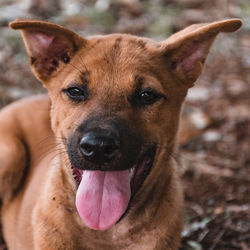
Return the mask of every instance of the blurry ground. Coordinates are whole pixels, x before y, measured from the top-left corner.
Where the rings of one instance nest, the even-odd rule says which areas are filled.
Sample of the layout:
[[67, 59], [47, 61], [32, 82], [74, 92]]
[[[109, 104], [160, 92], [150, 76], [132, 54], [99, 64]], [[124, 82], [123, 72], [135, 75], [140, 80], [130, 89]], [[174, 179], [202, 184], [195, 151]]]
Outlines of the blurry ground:
[[116, 1], [112, 0], [85, 1], [57, 0], [20, 1], [14, 0], [0, 0], [0, 108], [19, 98], [43, 91], [31, 73], [27, 63], [27, 59], [19, 33], [8, 29], [8, 22], [16, 18], [37, 18], [52, 21], [78, 31], [81, 35], [101, 34], [113, 32], [127, 32], [151, 37], [158, 40], [165, 38], [174, 32], [190, 24], [197, 22], [204, 22], [222, 19], [226, 17], [238, 17], [243, 19], [245, 25], [237, 34], [220, 35], [214, 45], [207, 62], [207, 66], [203, 75], [198, 81], [196, 86], [190, 90], [184, 111], [183, 130], [179, 143], [181, 159], [179, 166], [185, 170], [183, 177], [185, 192], [185, 226], [181, 249], [199, 250], [204, 249], [217, 249], [221, 250], [240, 249], [245, 250], [250, 249], [250, 206], [249, 202], [250, 180], [250, 12], [250, 2], [246, 0], [157, 0], [153, 1], [125, 0]]

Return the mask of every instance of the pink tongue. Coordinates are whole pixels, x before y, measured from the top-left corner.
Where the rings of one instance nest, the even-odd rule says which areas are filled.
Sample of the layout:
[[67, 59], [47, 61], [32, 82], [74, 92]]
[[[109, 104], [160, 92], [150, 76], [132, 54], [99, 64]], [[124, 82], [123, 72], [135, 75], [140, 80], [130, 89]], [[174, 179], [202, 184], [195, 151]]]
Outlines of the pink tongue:
[[83, 171], [82, 179], [77, 191], [76, 198], [76, 206], [79, 214], [81, 218], [87, 226], [93, 229], [100, 230], [105, 230], [115, 224], [127, 209], [130, 198], [131, 193], [130, 188], [130, 183], [129, 170], [122, 171]]

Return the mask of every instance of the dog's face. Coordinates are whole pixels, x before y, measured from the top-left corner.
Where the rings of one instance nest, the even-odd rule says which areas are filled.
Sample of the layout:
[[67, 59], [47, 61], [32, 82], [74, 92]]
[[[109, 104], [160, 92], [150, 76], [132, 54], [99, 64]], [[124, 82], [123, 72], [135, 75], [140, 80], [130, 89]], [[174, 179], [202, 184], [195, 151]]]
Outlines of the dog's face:
[[[90, 40], [88, 45], [74, 57], [65, 69], [61, 80], [50, 81], [51, 86], [58, 86], [49, 91], [52, 99], [52, 119], [53, 128], [58, 137], [66, 138], [66, 146], [75, 177], [78, 185], [81, 183], [93, 188], [94, 182], [87, 185], [88, 180], [82, 179], [82, 175], [98, 173], [96, 170], [106, 171], [108, 175], [120, 182], [126, 179], [119, 200], [121, 207], [114, 212], [110, 207], [104, 209], [112, 211], [115, 216], [112, 220], [101, 222], [96, 227], [96, 222], [89, 221], [89, 214], [81, 206], [83, 198], [79, 198], [78, 206], [85, 220], [91, 228], [105, 229], [115, 222], [125, 211], [149, 175], [154, 165], [156, 169], [155, 159], [163, 150], [166, 155], [172, 148], [178, 125], [178, 121], [181, 105], [187, 89], [180, 86], [174, 82], [169, 71], [166, 59], [155, 43], [125, 35], [114, 35]], [[105, 212], [109, 215], [102, 215], [111, 217], [111, 212]], [[111, 175], [122, 174], [119, 178]], [[99, 180], [102, 176], [92, 177]], [[107, 199], [106, 203], [115, 203]], [[108, 189], [104, 184], [102, 189]], [[82, 192], [81, 197], [87, 192]]]
[[68, 154], [65, 159], [69, 158], [77, 186], [76, 205], [80, 216], [88, 227], [95, 229], [104, 230], [117, 223], [127, 210], [133, 199], [146, 185], [151, 185], [156, 181], [151, 176], [151, 171], [160, 174], [168, 168], [166, 164], [169, 155], [173, 149], [178, 126], [180, 113], [182, 104], [188, 90], [200, 74], [207, 55], [212, 42], [219, 31], [233, 31], [239, 28], [240, 24], [239, 20], [233, 20], [205, 25], [192, 26], [174, 35], [164, 42], [157, 43], [150, 40], [133, 36], [118, 34], [91, 38], [87, 40], [80, 37], [74, 33], [59, 26], [42, 22], [28, 21], [18, 21], [11, 24], [13, 28], [22, 29], [31, 64], [34, 72], [47, 88], [52, 101], [51, 114], [52, 127], [57, 137], [63, 138]]
[[[67, 139], [67, 147], [72, 165], [80, 169], [97, 170], [123, 170], [131, 168], [141, 158], [141, 154], [153, 155], [161, 145], [172, 147], [176, 132], [181, 105], [187, 89], [174, 81], [168, 69], [166, 59], [155, 43], [127, 35], [114, 35], [90, 40], [88, 45], [74, 57], [61, 74], [61, 79], [56, 78], [49, 83], [54, 88], [49, 90], [52, 101], [52, 125], [57, 136]], [[104, 145], [99, 149], [99, 143]]]

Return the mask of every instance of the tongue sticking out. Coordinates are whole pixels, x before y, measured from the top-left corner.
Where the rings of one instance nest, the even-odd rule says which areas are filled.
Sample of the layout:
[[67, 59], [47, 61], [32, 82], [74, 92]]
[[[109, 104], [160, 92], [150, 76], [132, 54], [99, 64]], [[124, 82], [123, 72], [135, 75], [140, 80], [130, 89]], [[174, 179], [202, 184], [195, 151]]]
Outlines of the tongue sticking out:
[[131, 194], [130, 185], [130, 181], [129, 170], [122, 171], [83, 171], [82, 179], [78, 188], [76, 196], [76, 206], [79, 214], [81, 218], [87, 226], [93, 229], [98, 230], [106, 230], [117, 222], [127, 209]]

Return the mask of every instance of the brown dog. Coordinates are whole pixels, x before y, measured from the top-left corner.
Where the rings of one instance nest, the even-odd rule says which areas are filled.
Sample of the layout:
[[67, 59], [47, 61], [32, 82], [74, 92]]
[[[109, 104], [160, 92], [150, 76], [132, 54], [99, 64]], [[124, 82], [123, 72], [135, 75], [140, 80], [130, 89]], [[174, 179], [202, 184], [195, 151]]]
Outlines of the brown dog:
[[241, 20], [233, 19], [213, 23], [193, 25], [173, 35], [165, 41], [159, 43], [143, 38], [128, 35], [116, 34], [85, 39], [73, 32], [58, 25], [39, 21], [18, 20], [11, 23], [11, 28], [21, 30], [33, 72], [48, 90], [49, 96], [34, 97], [19, 101], [3, 109], [0, 114], [0, 196], [2, 203], [2, 221], [4, 238], [9, 249], [134, 249], [178, 249], [183, 222], [182, 213], [182, 191], [177, 169], [171, 156], [175, 150], [175, 144], [182, 104], [187, 93], [201, 73], [210, 46], [219, 32], [233, 32], [241, 26]]

